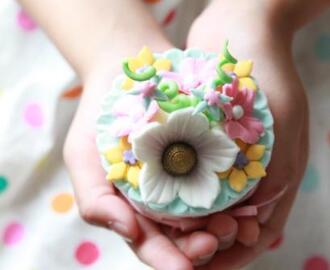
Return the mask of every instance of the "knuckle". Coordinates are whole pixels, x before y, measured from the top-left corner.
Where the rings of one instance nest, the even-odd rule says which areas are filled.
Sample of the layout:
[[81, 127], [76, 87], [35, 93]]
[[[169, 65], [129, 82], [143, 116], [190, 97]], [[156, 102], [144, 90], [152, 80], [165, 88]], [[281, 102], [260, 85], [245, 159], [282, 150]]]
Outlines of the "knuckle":
[[82, 219], [86, 222], [91, 224], [95, 224], [97, 219], [97, 214], [96, 216], [95, 208], [91, 202], [82, 202], [79, 206], [79, 212]]

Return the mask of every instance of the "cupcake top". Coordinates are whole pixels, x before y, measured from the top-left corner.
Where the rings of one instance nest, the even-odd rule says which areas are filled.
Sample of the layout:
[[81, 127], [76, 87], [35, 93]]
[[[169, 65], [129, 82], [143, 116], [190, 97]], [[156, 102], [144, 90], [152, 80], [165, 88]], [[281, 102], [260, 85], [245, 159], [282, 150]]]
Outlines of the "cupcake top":
[[146, 211], [173, 216], [201, 216], [224, 210], [243, 200], [258, 184], [261, 178], [266, 176], [266, 167], [270, 160], [274, 140], [273, 119], [264, 94], [259, 88], [255, 79], [251, 76], [253, 65], [251, 60], [238, 61], [229, 53], [226, 42], [222, 54], [206, 53], [197, 49], [182, 50], [172, 49], [162, 53], [153, 53], [145, 46], [136, 57], [123, 60], [123, 73], [114, 80], [113, 85], [105, 99], [97, 123], [97, 143], [101, 156], [102, 163], [107, 173], [107, 177], [129, 200], [133, 205]]

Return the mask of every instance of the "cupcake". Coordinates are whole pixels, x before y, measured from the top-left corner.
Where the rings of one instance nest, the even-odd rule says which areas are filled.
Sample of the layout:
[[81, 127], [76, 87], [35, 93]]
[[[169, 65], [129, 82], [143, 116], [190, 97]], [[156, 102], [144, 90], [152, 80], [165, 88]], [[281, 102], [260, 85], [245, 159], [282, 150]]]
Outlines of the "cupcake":
[[229, 52], [226, 43], [221, 54], [203, 52], [198, 49], [179, 50], [173, 49], [160, 53], [154, 53], [145, 46], [137, 56], [125, 59], [122, 65], [122, 74], [118, 75], [104, 100], [97, 123], [97, 143], [107, 180], [111, 182], [132, 205], [139, 212], [158, 221], [178, 219], [184, 217], [198, 217], [233, 208], [251, 195], [266, 175], [266, 168], [270, 160], [274, 141], [273, 118], [268, 106], [266, 96], [258, 86], [256, 79], [252, 76], [253, 62], [249, 60], [238, 61]]

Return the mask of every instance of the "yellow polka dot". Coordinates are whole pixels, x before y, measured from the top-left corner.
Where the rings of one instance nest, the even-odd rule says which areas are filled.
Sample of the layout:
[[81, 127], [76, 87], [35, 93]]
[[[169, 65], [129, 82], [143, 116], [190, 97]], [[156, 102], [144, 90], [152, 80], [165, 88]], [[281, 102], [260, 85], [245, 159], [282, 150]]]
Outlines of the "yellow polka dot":
[[52, 201], [52, 207], [55, 212], [59, 213], [63, 213], [67, 212], [73, 207], [74, 199], [72, 194], [68, 193], [62, 193], [55, 196]]

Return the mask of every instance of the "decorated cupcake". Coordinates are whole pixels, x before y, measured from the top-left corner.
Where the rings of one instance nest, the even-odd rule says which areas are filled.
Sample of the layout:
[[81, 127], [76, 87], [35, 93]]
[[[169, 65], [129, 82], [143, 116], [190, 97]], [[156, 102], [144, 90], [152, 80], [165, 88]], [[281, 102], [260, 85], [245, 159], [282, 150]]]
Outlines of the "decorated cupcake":
[[238, 61], [230, 54], [225, 43], [225, 48], [220, 56], [214, 53], [206, 53], [197, 49], [182, 50], [172, 49], [162, 53], [153, 53], [145, 46], [136, 57], [126, 59], [123, 63], [123, 73], [114, 80], [113, 85], [105, 99], [97, 125], [97, 143], [107, 177], [139, 212], [158, 220], [202, 216], [227, 209], [246, 199], [257, 188], [258, 184], [266, 174], [266, 168], [270, 160], [274, 140], [272, 116], [267, 104], [266, 96], [259, 88], [255, 79], [251, 76], [253, 64], [250, 60]]

